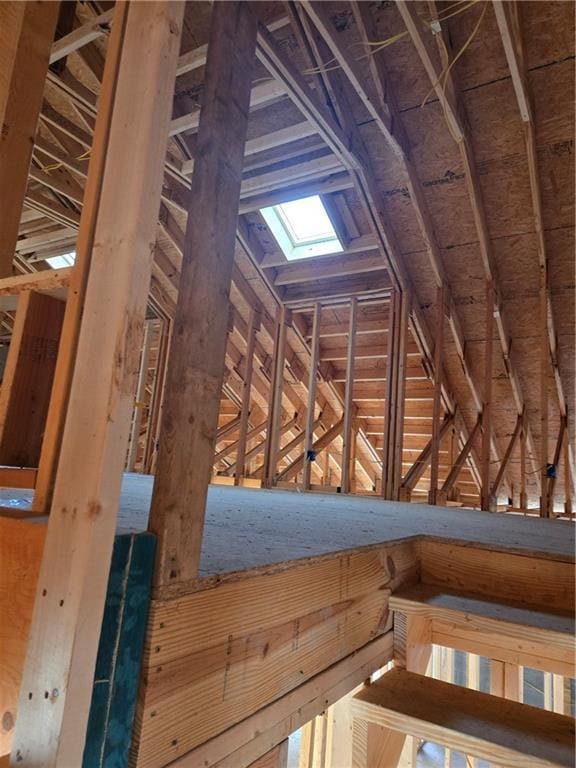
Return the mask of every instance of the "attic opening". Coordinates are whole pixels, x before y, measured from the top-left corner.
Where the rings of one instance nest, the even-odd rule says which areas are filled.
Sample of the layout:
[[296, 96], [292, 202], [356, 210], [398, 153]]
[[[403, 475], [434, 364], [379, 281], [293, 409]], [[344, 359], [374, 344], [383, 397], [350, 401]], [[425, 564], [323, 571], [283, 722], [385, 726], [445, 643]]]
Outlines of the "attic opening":
[[261, 209], [261, 213], [286, 258], [290, 261], [324, 255], [330, 253], [339, 253], [343, 251], [342, 245], [337, 235], [329, 215], [319, 195], [304, 198]]

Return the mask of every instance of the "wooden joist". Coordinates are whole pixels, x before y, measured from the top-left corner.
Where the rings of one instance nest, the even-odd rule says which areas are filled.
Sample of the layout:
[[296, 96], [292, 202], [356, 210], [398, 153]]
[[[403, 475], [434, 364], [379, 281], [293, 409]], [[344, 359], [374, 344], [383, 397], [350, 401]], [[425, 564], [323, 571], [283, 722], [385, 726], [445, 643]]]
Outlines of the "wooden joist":
[[574, 768], [574, 726], [571, 718], [399, 669], [394, 669], [353, 697], [353, 711], [355, 716], [377, 725], [384, 726], [440, 744], [469, 755], [515, 768]]

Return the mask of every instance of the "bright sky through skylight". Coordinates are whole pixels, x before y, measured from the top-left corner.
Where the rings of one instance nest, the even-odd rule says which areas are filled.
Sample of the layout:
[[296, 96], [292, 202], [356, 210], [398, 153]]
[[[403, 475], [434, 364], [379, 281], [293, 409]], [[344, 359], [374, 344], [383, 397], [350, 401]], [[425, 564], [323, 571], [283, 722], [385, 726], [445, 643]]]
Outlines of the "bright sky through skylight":
[[319, 196], [310, 197], [281, 204], [277, 206], [295, 244], [321, 240], [335, 237], [334, 229]]
[[283, 253], [289, 261], [329, 254], [342, 252], [342, 246], [335, 232], [330, 219], [325, 209], [322, 199], [317, 195], [261, 209], [261, 213]]
[[73, 266], [75, 261], [76, 255], [76, 251], [65, 254], [44, 259], [53, 269], [60, 269], [68, 267]]

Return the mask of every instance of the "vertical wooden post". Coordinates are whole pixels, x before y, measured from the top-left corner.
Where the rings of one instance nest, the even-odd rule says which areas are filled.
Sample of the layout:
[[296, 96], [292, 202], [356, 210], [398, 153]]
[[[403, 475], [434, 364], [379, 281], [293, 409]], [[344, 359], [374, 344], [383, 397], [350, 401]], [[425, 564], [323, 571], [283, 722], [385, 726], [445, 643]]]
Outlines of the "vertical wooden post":
[[160, 1], [144, 3], [118, 4], [106, 62], [101, 107], [96, 124], [95, 151], [89, 173], [97, 175], [86, 198], [80, 228], [93, 232], [93, 251], [51, 512], [44, 549], [22, 683], [12, 753], [13, 765], [81, 766], [102, 618], [130, 425], [149, 283], [184, 4]]
[[431, 472], [430, 478], [429, 503], [436, 504], [438, 487], [440, 440], [440, 431], [441, 425], [440, 420], [442, 400], [442, 383], [444, 328], [444, 288], [440, 286], [437, 290], [437, 310], [434, 355], [434, 391], [432, 437]]
[[146, 456], [144, 468], [146, 473], [154, 473], [156, 463], [156, 451], [159, 435], [159, 430], [163, 405], [163, 400], [166, 378], [167, 360], [171, 336], [171, 321], [167, 318], [163, 318], [161, 322], [154, 380], [147, 437]]
[[390, 498], [397, 500], [399, 496], [400, 487], [402, 480], [402, 460], [403, 448], [406, 370], [408, 332], [411, 298], [405, 293], [401, 293], [400, 298], [400, 312], [398, 332], [397, 355], [396, 401], [395, 412], [394, 437], [393, 470], [392, 483], [390, 489]]
[[[390, 301], [388, 336], [384, 424], [382, 479], [381, 495], [388, 499], [399, 499], [402, 479], [402, 457], [404, 422], [405, 377], [406, 361], [406, 346], [410, 305], [407, 295], [395, 290]], [[405, 495], [409, 499], [409, 490]]]
[[391, 297], [389, 309], [386, 379], [383, 448], [382, 481], [381, 495], [387, 499], [393, 499], [392, 493], [394, 456], [393, 450], [395, 434], [396, 383], [398, 371], [396, 363], [396, 351], [397, 329], [401, 309], [400, 304], [400, 291], [394, 291]]
[[323, 485], [330, 485], [331, 483], [330, 456], [330, 452], [328, 448], [324, 451], [323, 474]]
[[248, 428], [248, 422], [250, 410], [252, 380], [256, 335], [260, 326], [260, 313], [258, 309], [252, 308], [248, 325], [247, 338], [246, 340], [247, 348], [245, 359], [242, 392], [241, 418], [240, 425], [236, 459], [235, 484], [238, 484], [240, 478], [245, 476], [246, 451]]
[[486, 337], [485, 344], [485, 361], [482, 421], [481, 483], [481, 509], [488, 511], [490, 507], [491, 483], [490, 485], [492, 421], [492, 392], [493, 358], [494, 312], [494, 292], [492, 282], [487, 280], [486, 287], [485, 330]]
[[520, 448], [520, 508], [524, 510], [527, 509], [528, 504], [527, 487], [527, 474], [526, 470], [527, 464], [527, 415], [525, 411], [522, 418], [522, 428]]
[[228, 313], [221, 310], [228, 302], [234, 258], [239, 199], [256, 39], [256, 22], [249, 3], [229, 2], [212, 5], [203, 102], [199, 126], [179, 290], [169, 362], [156, 477], [151, 508], [149, 528], [158, 535], [156, 584], [176, 583], [194, 578], [198, 571], [208, 485], [211, 476], [225, 361], [226, 332]]
[[126, 468], [128, 472], [133, 472], [136, 464], [140, 432], [148, 374], [150, 352], [152, 335], [149, 321], [145, 326], [144, 338], [140, 363], [140, 368], [136, 393], [130, 437], [129, 448]]
[[352, 427], [353, 409], [354, 367], [355, 343], [357, 319], [357, 298], [352, 298], [350, 305], [350, 311], [348, 333], [347, 356], [345, 389], [344, 406], [343, 445], [341, 490], [344, 494], [350, 492]]
[[549, 386], [548, 378], [550, 359], [548, 332], [547, 283], [547, 271], [544, 263], [540, 269], [539, 315], [540, 335], [540, 427], [541, 431], [540, 438], [540, 516], [549, 517], [548, 491], [549, 481], [547, 475], [547, 471], [549, 444]]
[[314, 431], [317, 375], [318, 371], [320, 327], [321, 319], [321, 305], [317, 302], [314, 306], [310, 364], [307, 409], [307, 415], [305, 429], [304, 452], [304, 459], [302, 485], [302, 490], [309, 490], [310, 486], [311, 468], [311, 462], [309, 458], [309, 453], [312, 449], [314, 441]]
[[0, 201], [0, 278], [10, 276], [18, 234], [38, 118], [40, 112], [51, 47], [57, 22], [60, 3], [53, 2], [3, 2], [1, 7], [2, 15], [0, 26]]
[[[407, 615], [395, 611], [394, 618], [394, 665], [422, 675], [426, 673], [432, 655], [431, 632], [431, 621], [422, 617]], [[379, 765], [388, 767], [397, 766], [405, 744], [406, 738], [405, 734], [383, 727], [369, 725], [367, 736], [367, 751], [368, 759], [366, 766], [370, 768], [374, 765]], [[380, 757], [378, 761], [372, 759], [376, 755]]]
[[267, 437], [263, 471], [264, 486], [271, 487], [275, 482], [275, 478], [280, 444], [282, 412], [282, 400], [284, 380], [284, 374], [287, 330], [291, 322], [291, 311], [283, 304], [279, 310], [274, 352], [274, 363], [270, 386], [270, 393], [268, 411]]
[[572, 514], [572, 483], [570, 461], [570, 443], [568, 433], [564, 443], [563, 457], [564, 467], [564, 497], [565, 495], [564, 510], [565, 514], [570, 515]]

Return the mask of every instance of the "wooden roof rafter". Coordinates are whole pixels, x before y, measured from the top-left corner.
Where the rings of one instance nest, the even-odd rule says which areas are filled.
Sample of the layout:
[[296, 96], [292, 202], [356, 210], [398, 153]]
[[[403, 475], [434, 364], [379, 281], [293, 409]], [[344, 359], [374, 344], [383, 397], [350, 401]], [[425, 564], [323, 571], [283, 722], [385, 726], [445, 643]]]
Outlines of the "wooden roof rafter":
[[[490, 241], [476, 163], [472, 150], [468, 129], [462, 117], [464, 113], [450, 70], [446, 70], [444, 80], [435, 63], [431, 41], [427, 39], [424, 33], [424, 25], [414, 5], [397, 1], [397, 7], [441, 105], [452, 136], [457, 143], [465, 170], [465, 178], [478, 238], [481, 257], [487, 281], [493, 285], [494, 305], [494, 318], [502, 351], [503, 358], [518, 416], [523, 413], [524, 407], [524, 400], [511, 346], [511, 337], [506, 320], [499, 289], [499, 282]], [[528, 440], [529, 452], [534, 470], [537, 470], [537, 460], [532, 438], [529, 432]], [[437, 41], [441, 53], [449, 50], [447, 44]]]

